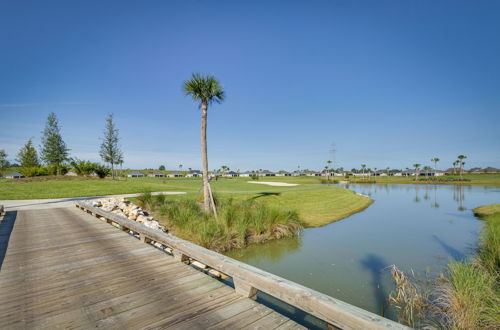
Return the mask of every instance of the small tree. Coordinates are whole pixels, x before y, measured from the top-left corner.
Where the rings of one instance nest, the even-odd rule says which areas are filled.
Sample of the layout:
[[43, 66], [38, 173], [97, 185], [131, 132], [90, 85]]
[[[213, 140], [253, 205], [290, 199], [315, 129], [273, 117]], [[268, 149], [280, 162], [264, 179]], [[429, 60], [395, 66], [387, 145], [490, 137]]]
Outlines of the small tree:
[[6, 168], [10, 165], [6, 158], [8, 156], [4, 149], [0, 149], [0, 176], [5, 169]]
[[43, 133], [42, 140], [42, 145], [41, 156], [42, 160], [50, 166], [54, 166], [56, 170], [56, 175], [59, 175], [61, 172], [61, 166], [68, 160], [69, 150], [66, 145], [62, 138], [58, 121], [55, 113], [50, 113], [47, 119], [46, 125]]
[[365, 172], [366, 164], [361, 164], [361, 168], [363, 176], [365, 175]]
[[460, 179], [463, 179], [463, 171], [465, 163], [466, 162], [462, 161], [468, 157], [464, 155], [460, 155], [457, 157], [458, 159], [457, 161], [459, 166], [460, 172]]
[[27, 168], [32, 167], [36, 167], [40, 166], [37, 152], [34, 146], [33, 147], [32, 139], [29, 139], [26, 143], [20, 150], [18, 153], [16, 160], [20, 165], [22, 167]]
[[416, 164], [413, 165], [415, 169], [415, 181], [418, 181], [419, 174], [420, 174], [419, 172], [421, 164], [416, 163]]
[[164, 165], [160, 165], [159, 168], [160, 171], [165, 171], [166, 169], [166, 167]]
[[113, 114], [109, 114], [106, 119], [106, 123], [103, 140], [100, 149], [100, 155], [103, 161], [111, 165], [111, 173], [113, 180], [115, 177], [115, 173], [114, 168], [115, 164], [120, 164], [123, 160], [123, 155], [118, 143], [119, 142], [118, 129], [116, 129], [113, 120]]
[[440, 160], [439, 158], [435, 157], [436, 158], [432, 158], [431, 161], [434, 162], [434, 175], [436, 175], [437, 168], [437, 164]]

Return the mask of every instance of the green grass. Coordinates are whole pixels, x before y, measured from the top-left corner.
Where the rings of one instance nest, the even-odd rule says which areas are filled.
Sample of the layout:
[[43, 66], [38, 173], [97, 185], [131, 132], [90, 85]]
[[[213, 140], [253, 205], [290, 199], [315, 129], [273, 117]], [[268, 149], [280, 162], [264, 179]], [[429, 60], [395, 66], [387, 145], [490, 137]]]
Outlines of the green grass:
[[[318, 185], [319, 178], [310, 177], [288, 178], [272, 177], [262, 181], [295, 182], [301, 184], [293, 187], [276, 187], [258, 184], [247, 183], [248, 178], [228, 179], [220, 179], [211, 183], [214, 193], [221, 197], [231, 197], [237, 200], [255, 200], [271, 206], [285, 210], [293, 208], [308, 227], [315, 227], [327, 224], [363, 210], [371, 204], [372, 200], [348, 190], [332, 186]], [[13, 199], [32, 199], [94, 196], [162, 191], [182, 191], [188, 193], [184, 195], [176, 195], [166, 197], [172, 199], [197, 198], [201, 193], [201, 180], [196, 178], [130, 178], [126, 181], [117, 181], [93, 179], [65, 178], [51, 179], [45, 182], [46, 177], [41, 178], [14, 180], [0, 180], [0, 200]]]
[[[433, 291], [431, 295], [425, 295], [426, 290], [414, 280], [407, 281], [407, 286], [414, 289], [405, 291], [408, 296], [402, 301], [392, 299], [400, 309], [408, 307], [407, 301], [420, 301], [414, 314], [424, 315], [423, 319], [418, 320], [423, 324], [436, 324], [439, 328], [450, 329], [500, 329], [500, 203], [474, 208], [473, 213], [485, 222], [481, 235], [475, 258], [467, 261], [453, 262], [448, 265], [448, 272], [438, 282], [433, 284]], [[404, 315], [399, 321], [409, 325], [414, 318], [409, 318]]]
[[[466, 181], [453, 181], [461, 178], [457, 175], [443, 176], [435, 178], [440, 181], [433, 181], [431, 177], [427, 178], [421, 176], [417, 182], [414, 177], [401, 177], [393, 176], [383, 177], [385, 176], [377, 177], [370, 177], [370, 183], [385, 184], [442, 184], [465, 185], [497, 186], [500, 186], [500, 174], [464, 174], [463, 177]], [[350, 179], [354, 180], [358, 183], [363, 183], [363, 178], [350, 176]], [[338, 180], [341, 180], [340, 176]]]
[[269, 206], [251, 199], [247, 200], [237, 200], [230, 198], [218, 198], [216, 203], [218, 215], [217, 219], [210, 213], [203, 212], [198, 202], [193, 198], [187, 198], [176, 200], [169, 200], [164, 195], [154, 196], [150, 194], [144, 194], [136, 198], [138, 204], [153, 212], [156, 218], [168, 228], [170, 233], [193, 242], [194, 243], [216, 251], [226, 251], [233, 248], [243, 248], [249, 244], [262, 242], [274, 239], [293, 237], [304, 225], [300, 220], [297, 212]]

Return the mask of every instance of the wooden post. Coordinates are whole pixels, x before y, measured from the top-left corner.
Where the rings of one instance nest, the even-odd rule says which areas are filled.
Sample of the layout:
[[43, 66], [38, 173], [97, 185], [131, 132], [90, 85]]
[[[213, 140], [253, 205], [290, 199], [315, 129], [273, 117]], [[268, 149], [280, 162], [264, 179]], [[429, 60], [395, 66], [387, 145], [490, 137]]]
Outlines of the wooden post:
[[188, 256], [184, 254], [180, 251], [174, 249], [173, 248], [172, 253], [175, 259], [181, 262], [184, 262], [189, 260]]
[[233, 282], [235, 287], [235, 291], [240, 294], [244, 296], [253, 299], [257, 298], [256, 297], [257, 291], [258, 290], [247, 283], [245, 281], [233, 276]]
[[151, 240], [144, 235], [145, 234], [140, 233], [140, 241], [144, 243], [149, 243]]

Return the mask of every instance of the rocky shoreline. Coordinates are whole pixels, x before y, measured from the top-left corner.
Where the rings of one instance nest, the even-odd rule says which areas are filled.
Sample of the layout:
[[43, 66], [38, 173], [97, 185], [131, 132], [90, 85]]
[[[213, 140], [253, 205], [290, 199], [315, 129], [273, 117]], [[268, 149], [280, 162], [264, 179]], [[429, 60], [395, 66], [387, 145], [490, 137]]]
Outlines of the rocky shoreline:
[[150, 228], [155, 230], [159, 230], [163, 232], [168, 232], [168, 230], [156, 220], [146, 211], [140, 207], [122, 197], [115, 197], [111, 198], [104, 198], [92, 201], [91, 204], [94, 207], [99, 207], [105, 211], [113, 213], [124, 217], [142, 224]]

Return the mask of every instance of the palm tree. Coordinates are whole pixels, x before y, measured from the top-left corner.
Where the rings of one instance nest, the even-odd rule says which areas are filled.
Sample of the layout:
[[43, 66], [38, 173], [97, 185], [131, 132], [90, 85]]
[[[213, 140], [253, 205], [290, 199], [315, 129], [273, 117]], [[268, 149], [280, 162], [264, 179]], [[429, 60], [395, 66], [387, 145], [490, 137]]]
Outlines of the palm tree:
[[423, 169], [425, 172], [426, 173], [425, 176], [428, 177], [428, 173], [430, 170], [431, 169], [430, 166], [424, 166]]
[[363, 175], [363, 177], [365, 172], [364, 171], [366, 167], [366, 164], [361, 164], [361, 167]]
[[419, 172], [421, 164], [415, 163], [417, 164], [413, 164], [413, 166], [415, 169], [415, 181], [418, 181]]
[[453, 161], [453, 174], [456, 174], [456, 167], [459, 163], [459, 162], [457, 159], [454, 163]]
[[460, 155], [456, 158], [458, 158], [458, 163], [460, 167], [460, 179], [462, 179], [463, 169], [465, 164], [466, 163], [462, 161], [468, 157], [464, 155]]
[[210, 192], [208, 177], [208, 167], [207, 144], [206, 132], [207, 128], [207, 118], [208, 106], [215, 102], [220, 103], [224, 100], [225, 94], [223, 89], [219, 82], [215, 77], [210, 75], [206, 76], [195, 72], [190, 79], [184, 82], [184, 92], [186, 96], [191, 96], [194, 102], [198, 102], [202, 112], [201, 129], [201, 142], [202, 164], [203, 183], [204, 201], [204, 207], [205, 211], [209, 211], [211, 203]]
[[431, 158], [431, 162], [434, 162], [434, 175], [436, 175], [437, 168], [437, 164], [440, 160], [440, 159], [436, 157], [432, 159]]

